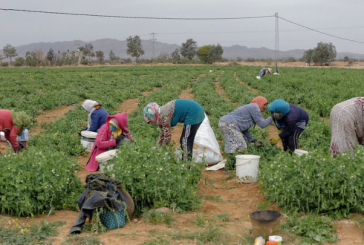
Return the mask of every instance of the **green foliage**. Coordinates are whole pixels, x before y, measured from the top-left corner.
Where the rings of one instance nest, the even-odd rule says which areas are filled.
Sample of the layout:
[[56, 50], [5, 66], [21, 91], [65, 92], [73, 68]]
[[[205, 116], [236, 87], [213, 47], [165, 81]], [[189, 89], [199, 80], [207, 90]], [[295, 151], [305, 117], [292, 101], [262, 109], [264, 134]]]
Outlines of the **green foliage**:
[[197, 52], [197, 43], [192, 39], [187, 39], [186, 43], [182, 43], [180, 50], [180, 54], [184, 57], [189, 59], [191, 61], [196, 54]]
[[98, 238], [96, 237], [85, 236], [75, 235], [70, 235], [65, 242], [62, 243], [62, 245], [102, 245], [105, 243], [100, 242]]
[[14, 66], [19, 67], [23, 66], [25, 62], [25, 59], [22, 57], [18, 57], [15, 59]]
[[40, 150], [34, 148], [30, 148], [20, 154], [8, 154], [0, 157], [3, 171], [0, 177], [0, 194], [2, 197], [0, 200], [1, 213], [19, 216], [30, 216], [34, 214], [47, 213], [52, 209], [64, 209], [69, 208], [75, 210], [77, 209], [77, 197], [82, 191], [82, 186], [80, 180], [76, 177], [74, 173], [79, 167], [77, 162], [69, 157], [65, 156], [63, 152], [53, 152], [51, 147]]
[[104, 55], [103, 51], [99, 50], [101, 51], [96, 51], [95, 54], [98, 60], [99, 64], [103, 64], [104, 62]]
[[340, 218], [347, 215], [351, 212], [364, 212], [364, 206], [363, 204], [364, 196], [362, 191], [363, 187], [363, 182], [361, 177], [364, 173], [364, 168], [362, 165], [364, 158], [362, 153], [363, 149], [360, 147], [351, 155], [345, 155], [339, 158], [332, 158], [327, 149], [322, 149], [315, 151], [311, 151], [308, 157], [303, 156], [299, 157], [294, 155], [291, 157], [286, 153], [277, 154], [274, 161], [260, 161], [261, 170], [259, 176], [262, 188], [269, 200], [274, 201], [290, 210], [321, 213], [326, 213], [336, 218]]
[[54, 237], [58, 235], [56, 228], [62, 226], [67, 222], [61, 222], [61, 221], [49, 223], [44, 221], [40, 224], [19, 225], [15, 219], [11, 222], [16, 224], [16, 227], [12, 228], [7, 228], [1, 224], [0, 227], [0, 238], [1, 244], [44, 244], [48, 242], [47, 244], [51, 244], [53, 240], [49, 237]]
[[309, 215], [299, 218], [287, 217], [287, 221], [284, 222], [281, 226], [281, 230], [286, 230], [293, 233], [297, 236], [299, 241], [295, 244], [319, 244], [334, 243], [338, 241], [337, 235], [332, 234], [335, 230], [334, 226], [330, 224], [331, 221], [332, 220], [326, 217], [322, 218], [322, 217], [319, 218], [314, 215]]
[[335, 46], [330, 42], [331, 43], [327, 43], [319, 42], [314, 50], [312, 55], [312, 59], [314, 63], [318, 63], [326, 65], [329, 65], [335, 58], [337, 54]]
[[172, 227], [173, 216], [173, 212], [158, 212], [154, 209], [152, 210], [150, 210], [143, 212], [143, 219], [144, 221], [148, 221], [153, 224], [155, 225], [156, 224], [165, 223], [168, 227]]
[[138, 62], [139, 57], [144, 54], [144, 50], [143, 50], [140, 37], [137, 34], [134, 38], [130, 36], [126, 39], [128, 48], [126, 53], [136, 58], [136, 62]]
[[213, 64], [214, 63], [218, 61], [221, 61], [222, 59], [223, 50], [220, 44], [216, 44], [218, 45], [212, 45], [208, 52], [208, 59], [209, 63]]
[[3, 52], [4, 56], [10, 59], [10, 67], [11, 65], [11, 58], [17, 56], [18, 54], [17, 55], [16, 51], [15, 47], [14, 47], [9, 44], [7, 44], [7, 45], [3, 47]]
[[211, 50], [211, 45], [206, 45], [204, 46], [203, 46], [199, 48], [198, 47], [197, 53], [197, 57], [204, 63], [209, 63], [209, 59], [208, 55], [210, 48]]

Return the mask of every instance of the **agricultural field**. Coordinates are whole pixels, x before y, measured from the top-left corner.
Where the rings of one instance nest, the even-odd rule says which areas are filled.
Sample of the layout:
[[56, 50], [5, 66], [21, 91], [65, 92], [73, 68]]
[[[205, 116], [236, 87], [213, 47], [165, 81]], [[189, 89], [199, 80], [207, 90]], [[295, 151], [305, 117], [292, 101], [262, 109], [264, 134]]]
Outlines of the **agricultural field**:
[[[352, 155], [332, 159], [329, 152], [331, 134], [329, 120], [330, 111], [335, 104], [353, 97], [364, 96], [363, 70], [335, 68], [280, 67], [280, 76], [266, 76], [260, 80], [255, 79], [261, 67], [243, 66], [158, 66], [131, 67], [110, 67], [39, 69], [29, 68], [0, 70], [0, 82], [2, 89], [0, 96], [0, 108], [24, 111], [32, 117], [31, 136], [28, 149], [16, 155], [6, 153], [9, 148], [5, 142], [0, 144], [2, 172], [0, 176], [0, 240], [15, 236], [17, 240], [3, 240], [9, 243], [50, 242], [58, 244], [252, 244], [254, 238], [250, 236], [251, 226], [249, 214], [253, 209], [276, 209], [282, 211], [281, 232], [286, 244], [325, 244], [329, 242], [340, 244], [359, 244], [363, 238], [364, 186], [363, 148], [359, 145]], [[202, 164], [178, 162], [174, 153], [178, 145], [183, 126], [177, 125], [173, 131], [171, 147], [152, 149], [161, 131], [154, 125], [146, 124], [141, 111], [148, 102], [157, 102], [160, 106], [176, 98], [192, 99], [201, 104], [207, 114], [218, 141], [223, 151], [224, 140], [217, 126], [220, 118], [238, 107], [248, 103], [258, 95], [264, 96], [269, 102], [279, 98], [301, 106], [308, 111], [311, 120], [300, 138], [300, 146], [311, 154], [307, 157], [292, 156], [283, 152], [279, 146], [270, 146], [269, 139], [278, 132], [273, 125], [264, 130], [257, 127], [250, 129], [251, 133], [265, 144], [259, 149], [250, 143], [247, 153], [261, 156], [258, 183], [240, 184], [236, 182], [234, 167], [228, 164], [226, 170], [207, 172]], [[136, 203], [136, 213], [123, 228], [107, 231], [96, 222], [85, 226], [85, 231], [78, 237], [67, 236], [78, 215], [77, 198], [84, 188], [85, 178], [89, 173], [84, 170], [89, 154], [81, 147], [79, 132], [85, 125], [88, 116], [80, 106], [85, 99], [97, 100], [110, 114], [126, 111], [128, 115], [128, 128], [136, 142], [122, 147], [113, 162], [115, 168], [107, 173], [121, 181]], [[158, 208], [167, 208], [169, 212], [157, 212]], [[265, 118], [270, 115], [267, 109], [263, 114]], [[32, 226], [41, 227], [41, 234]]]

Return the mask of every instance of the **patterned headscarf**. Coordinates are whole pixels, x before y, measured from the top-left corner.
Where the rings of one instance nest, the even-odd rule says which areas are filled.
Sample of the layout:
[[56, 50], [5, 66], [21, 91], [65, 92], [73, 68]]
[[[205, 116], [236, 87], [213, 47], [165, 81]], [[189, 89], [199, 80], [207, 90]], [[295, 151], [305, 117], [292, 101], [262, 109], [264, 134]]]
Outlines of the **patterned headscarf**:
[[159, 114], [160, 110], [160, 106], [157, 103], [153, 102], [151, 103], [149, 103], [143, 110], [144, 115], [144, 119], [147, 121], [152, 118], [156, 118], [156, 121], [158, 121]]
[[262, 113], [263, 111], [263, 106], [269, 102], [264, 98], [265, 97], [259, 96], [255, 98], [249, 103], [253, 103], [258, 105], [261, 111]]

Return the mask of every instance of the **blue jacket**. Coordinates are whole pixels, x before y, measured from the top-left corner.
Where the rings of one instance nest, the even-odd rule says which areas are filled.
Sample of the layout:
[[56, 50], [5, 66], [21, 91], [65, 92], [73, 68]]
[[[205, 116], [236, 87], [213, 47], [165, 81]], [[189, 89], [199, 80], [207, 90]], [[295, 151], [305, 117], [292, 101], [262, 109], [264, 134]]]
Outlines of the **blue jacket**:
[[279, 120], [275, 120], [275, 123], [279, 129], [283, 129], [285, 131], [280, 134], [279, 135], [281, 139], [283, 139], [294, 133], [295, 131], [299, 131], [301, 132], [305, 129], [301, 127], [299, 127], [302, 122], [306, 122], [305, 123], [306, 126], [309, 120], [309, 117], [306, 111], [300, 107], [296, 105], [292, 104], [289, 104], [290, 108], [289, 112]]
[[[97, 132], [100, 128], [100, 127], [106, 123], [106, 120], [109, 115], [107, 111], [101, 107], [97, 110], [94, 110], [91, 115], [91, 125], [88, 131]], [[87, 128], [86, 129], [87, 131]]]

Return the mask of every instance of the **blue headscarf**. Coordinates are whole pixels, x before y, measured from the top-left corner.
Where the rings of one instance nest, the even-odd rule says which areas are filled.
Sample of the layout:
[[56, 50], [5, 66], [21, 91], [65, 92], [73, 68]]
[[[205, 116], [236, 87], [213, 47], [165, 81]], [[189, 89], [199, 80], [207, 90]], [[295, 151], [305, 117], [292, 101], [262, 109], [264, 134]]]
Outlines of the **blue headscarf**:
[[286, 115], [287, 115], [290, 109], [289, 103], [281, 99], [277, 99], [270, 103], [268, 108], [271, 113], [282, 113], [284, 117]]

